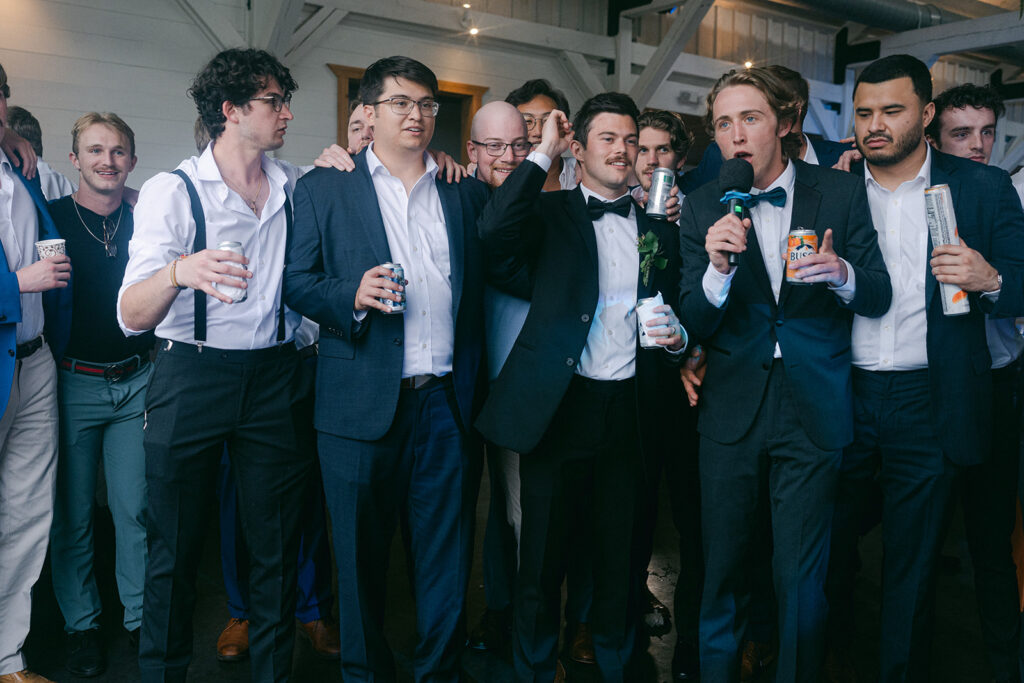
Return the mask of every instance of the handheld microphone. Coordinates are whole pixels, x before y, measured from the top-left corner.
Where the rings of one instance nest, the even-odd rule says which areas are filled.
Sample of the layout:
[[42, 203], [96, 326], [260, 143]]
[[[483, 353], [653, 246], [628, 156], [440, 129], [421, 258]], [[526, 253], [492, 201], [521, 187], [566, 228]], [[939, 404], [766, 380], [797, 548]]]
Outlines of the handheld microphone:
[[[721, 168], [718, 181], [719, 189], [723, 194], [720, 202], [727, 205], [727, 212], [735, 215], [741, 220], [749, 217], [747, 206], [753, 181], [754, 172], [751, 164], [742, 158], [733, 158], [725, 161]], [[729, 252], [728, 257], [728, 265], [734, 266], [739, 264], [739, 253]]]

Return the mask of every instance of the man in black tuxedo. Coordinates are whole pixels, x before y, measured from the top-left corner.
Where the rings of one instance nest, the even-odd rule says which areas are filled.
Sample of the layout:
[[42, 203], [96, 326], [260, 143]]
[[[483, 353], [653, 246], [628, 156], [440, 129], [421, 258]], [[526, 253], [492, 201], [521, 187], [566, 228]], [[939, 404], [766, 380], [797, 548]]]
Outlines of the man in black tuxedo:
[[[658, 393], [676, 374], [667, 352], [638, 347], [636, 301], [660, 292], [666, 301], [676, 300], [678, 271], [675, 226], [649, 219], [630, 197], [628, 184], [637, 156], [637, 107], [625, 94], [605, 93], [586, 101], [570, 127], [563, 112], [553, 111], [544, 125], [541, 143], [493, 194], [478, 223], [494, 285], [532, 303], [525, 323], [485, 403], [476, 427], [490, 441], [520, 453], [522, 524], [515, 606], [516, 632], [514, 655], [517, 676], [524, 681], [551, 681], [555, 674], [559, 625], [560, 586], [565, 569], [568, 533], [584, 533], [593, 553], [594, 593], [590, 617], [597, 666], [604, 681], [625, 681], [636, 635], [637, 589], [630, 546], [645, 469], [642, 457], [671, 441], [665, 431], [670, 422]], [[568, 133], [575, 128], [571, 149], [582, 169], [582, 183], [576, 190], [541, 193], [549, 166], [570, 145]], [[683, 351], [686, 337], [667, 304], [649, 324], [657, 343], [676, 353]], [[570, 528], [575, 510], [586, 509], [586, 529]], [[638, 251], [638, 236], [652, 249]]]
[[[866, 162], [862, 172], [879, 245], [894, 282], [892, 308], [878, 320], [855, 317], [852, 338], [855, 441], [844, 452], [829, 579], [831, 645], [841, 655], [852, 634], [852, 584], [856, 561], [857, 524], [867, 503], [867, 491], [876, 475], [883, 491], [883, 579], [880, 681], [929, 681], [930, 628], [936, 562], [945, 530], [954, 478], [961, 467], [982, 463], [990, 454], [992, 429], [992, 359], [986, 343], [985, 313], [997, 318], [1024, 315], [1024, 216], [1008, 175], [1000, 169], [930, 149], [923, 133], [934, 115], [930, 74], [925, 64], [909, 55], [892, 55], [870, 64], [859, 77], [854, 92], [856, 143]], [[949, 186], [961, 245], [933, 247], [926, 220], [925, 189], [942, 183]], [[945, 316], [938, 283], [951, 283], [967, 293], [970, 309], [966, 314]]]
[[[745, 158], [754, 168], [752, 221], [724, 213], [715, 184], [704, 186], [684, 200], [680, 229], [682, 264], [680, 316], [708, 354], [698, 426], [701, 436], [699, 463], [706, 576], [701, 607], [701, 680], [707, 683], [739, 680], [738, 647], [746, 629], [749, 600], [748, 564], [762, 525], [757, 523], [766, 495], [770, 501], [780, 649], [775, 679], [780, 682], [815, 681], [823, 648], [822, 630], [827, 610], [824, 595], [830, 524], [842, 449], [853, 437], [849, 355], [852, 312], [878, 317], [888, 308], [891, 290], [871, 223], [863, 187], [848, 175], [793, 159], [799, 142], [789, 135], [798, 108], [783, 83], [765, 68], [756, 68], [724, 74], [709, 93], [706, 122], [727, 159]], [[798, 283], [786, 282], [783, 252], [790, 229], [814, 229], [820, 244], [819, 252], [798, 262]], [[740, 254], [737, 267], [728, 264], [729, 252]]]

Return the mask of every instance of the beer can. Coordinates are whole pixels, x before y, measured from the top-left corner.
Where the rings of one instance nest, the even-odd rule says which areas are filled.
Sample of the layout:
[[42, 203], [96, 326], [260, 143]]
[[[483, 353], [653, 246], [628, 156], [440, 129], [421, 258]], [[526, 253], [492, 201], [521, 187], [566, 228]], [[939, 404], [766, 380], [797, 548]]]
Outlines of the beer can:
[[[944, 183], [927, 188], [925, 194], [926, 217], [933, 247], [944, 245], [959, 245], [960, 241], [957, 230], [956, 218], [949, 186]], [[944, 316], [964, 315], [971, 310], [967, 293], [955, 284], [939, 283]]]
[[[658, 348], [660, 345], [655, 341], [656, 337], [649, 336], [647, 323], [654, 318], [663, 317], [665, 313], [654, 312], [653, 309], [664, 304], [663, 296], [659, 291], [655, 296], [638, 299], [636, 309], [639, 339], [641, 348]], [[666, 327], [663, 325], [655, 327]]]
[[797, 228], [790, 231], [788, 237], [786, 259], [786, 281], [792, 284], [810, 284], [797, 277], [795, 267], [798, 261], [806, 257], [817, 253], [818, 245], [816, 232], [802, 228]]
[[[232, 298], [232, 303], [237, 303], [244, 302], [247, 298], [247, 289], [219, 283], [213, 283], [213, 287], [220, 292]], [[221, 241], [216, 248], [219, 250], [230, 251], [238, 254], [244, 256], [244, 251], [240, 242], [234, 241]]]
[[[393, 290], [399, 297], [400, 301], [395, 301], [385, 298], [378, 298], [379, 301], [389, 308], [388, 314], [395, 314], [404, 313], [406, 309], [406, 300], [404, 291], [399, 291]], [[385, 276], [386, 279], [398, 284], [404, 284], [405, 279], [404, 274], [404, 270], [401, 264], [393, 263], [388, 262], [380, 265], [393, 271], [394, 277]]]
[[666, 203], [670, 196], [671, 190], [675, 183], [675, 171], [668, 168], [660, 167], [655, 169], [652, 174], [651, 186], [648, 195], [648, 200], [645, 210], [648, 217], [667, 219]]

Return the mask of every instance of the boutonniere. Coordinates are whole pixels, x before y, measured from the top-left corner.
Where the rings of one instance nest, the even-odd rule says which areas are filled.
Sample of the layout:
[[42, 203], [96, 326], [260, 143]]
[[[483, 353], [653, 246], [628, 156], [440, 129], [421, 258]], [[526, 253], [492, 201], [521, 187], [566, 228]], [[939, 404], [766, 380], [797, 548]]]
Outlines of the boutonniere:
[[637, 237], [637, 246], [640, 257], [640, 270], [643, 277], [643, 283], [645, 287], [649, 284], [650, 273], [653, 266], [661, 271], [667, 266], [668, 260], [662, 254], [658, 237], [653, 231], [649, 231], [645, 234]]

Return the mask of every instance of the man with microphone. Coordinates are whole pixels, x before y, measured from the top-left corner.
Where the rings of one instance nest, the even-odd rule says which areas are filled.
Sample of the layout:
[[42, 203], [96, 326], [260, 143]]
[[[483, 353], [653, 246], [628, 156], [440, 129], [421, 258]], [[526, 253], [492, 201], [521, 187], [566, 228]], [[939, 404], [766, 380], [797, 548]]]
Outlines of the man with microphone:
[[[698, 429], [700, 433], [699, 466], [706, 573], [701, 608], [701, 681], [712, 683], [739, 680], [739, 647], [746, 627], [749, 598], [746, 565], [754, 540], [758, 511], [770, 500], [780, 649], [776, 673], [779, 683], [816, 680], [823, 651], [822, 633], [827, 610], [824, 595], [830, 525], [842, 448], [852, 440], [852, 399], [850, 389], [850, 329], [853, 313], [878, 317], [890, 306], [891, 286], [877, 243], [863, 187], [840, 173], [796, 160], [799, 140], [790, 135], [798, 107], [785, 85], [767, 69], [753, 68], [723, 75], [708, 94], [706, 122], [729, 165], [749, 163], [754, 173], [747, 218], [726, 214], [717, 184], [711, 182], [685, 198], [680, 225], [681, 279], [680, 318], [706, 351], [707, 372], [703, 382]], [[790, 230], [800, 229], [813, 230], [822, 249], [798, 262], [794, 281], [787, 281], [783, 257]], [[729, 254], [738, 254], [738, 265], [729, 265]]]

